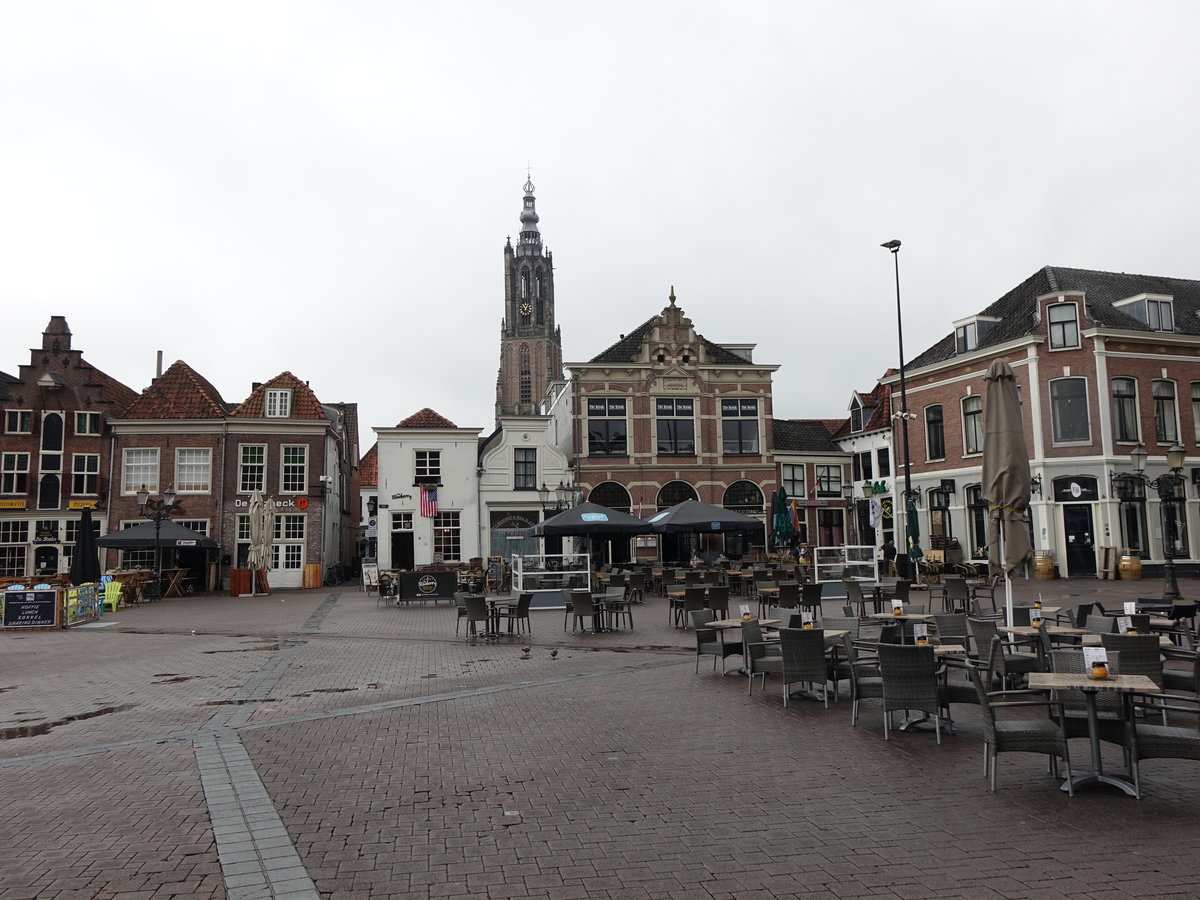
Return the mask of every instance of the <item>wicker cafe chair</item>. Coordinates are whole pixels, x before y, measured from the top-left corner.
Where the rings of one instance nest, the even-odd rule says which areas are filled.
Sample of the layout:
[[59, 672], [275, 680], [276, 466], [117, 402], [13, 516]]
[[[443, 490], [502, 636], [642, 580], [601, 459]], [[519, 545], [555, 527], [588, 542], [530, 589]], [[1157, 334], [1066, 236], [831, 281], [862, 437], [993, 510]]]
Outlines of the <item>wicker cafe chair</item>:
[[[984, 768], [991, 792], [995, 792], [997, 785], [997, 754], [1007, 752], [1026, 752], [1047, 754], [1052, 775], [1058, 777], [1057, 761], [1060, 757], [1064, 760], [1069, 796], [1073, 795], [1069, 750], [1061, 702], [1049, 700], [1044, 692], [1028, 690], [991, 692], [985, 690], [979, 669], [970, 670], [970, 678], [981, 708], [985, 745]], [[1027, 718], [1009, 718], [1002, 713], [1010, 709], [1045, 710], [1046, 715]]]
[[468, 640], [479, 636], [478, 627], [479, 623], [483, 623], [485, 637], [490, 630], [489, 615], [486, 600], [481, 596], [466, 595], [464, 599], [468, 631]]
[[[1097, 733], [1100, 740], [1120, 745], [1127, 750], [1126, 701], [1123, 696], [1112, 692], [1099, 691], [1095, 699], [1097, 714]], [[1074, 690], [1055, 691], [1055, 698], [1063, 704], [1063, 723], [1068, 737], [1089, 737], [1086, 701], [1082, 691]], [[1081, 650], [1059, 649], [1051, 652], [1051, 664], [1053, 671], [1062, 673], [1083, 674], [1087, 671]], [[1107, 652], [1107, 660], [1110, 673], [1117, 676], [1122, 673], [1120, 653]]]
[[727, 586], [715, 585], [707, 587], [707, 605], [716, 614], [721, 618], [728, 618], [730, 588]]
[[596, 607], [590, 594], [582, 593], [574, 595], [572, 633], [578, 628], [582, 633], [592, 629], [594, 633], [595, 625]]
[[[1027, 673], [1042, 670], [1043, 664], [1038, 654], [1006, 649], [1002, 656], [1003, 666], [999, 673], [1005, 680], [1007, 686], [1012, 686], [1009, 682], [1024, 678]], [[995, 619], [977, 619], [971, 616], [967, 622], [975, 646], [981, 654], [984, 648], [991, 648], [993, 640], [1000, 637]]]
[[564, 605], [564, 631], [566, 631], [568, 622], [574, 610], [574, 594], [571, 588], [561, 588], [560, 592]]
[[782, 657], [778, 644], [764, 642], [759, 620], [753, 619], [742, 623], [742, 637], [745, 650], [745, 660], [748, 676], [748, 694], [751, 694], [755, 675], [763, 675], [764, 691], [766, 674], [782, 674]]
[[679, 615], [675, 624], [687, 627], [691, 611], [707, 608], [706, 595], [706, 588], [700, 585], [686, 587], [681, 607], [678, 611]]
[[722, 630], [706, 627], [706, 622], [713, 621], [714, 611], [707, 609], [693, 611], [693, 617], [697, 646], [696, 672], [698, 673], [699, 660], [703, 656], [713, 656], [713, 670], [715, 671], [718, 658], [721, 662], [723, 676], [726, 671], [726, 659], [730, 656], [740, 656], [742, 652], [741, 645], [736, 643], [726, 644], [722, 637]]
[[882, 678], [879, 669], [877, 656], [860, 654], [860, 645], [850, 639], [849, 634], [842, 637], [842, 655], [848, 663], [846, 670], [850, 683], [851, 711], [851, 725], [856, 726], [860, 699], [881, 699], [883, 695]]
[[515, 633], [522, 633], [522, 623], [524, 623], [524, 633], [531, 633], [531, 626], [529, 613], [533, 597], [532, 592], [522, 592], [519, 596], [516, 606], [506, 607], [499, 611], [499, 618], [508, 620], [508, 633], [513, 634], [515, 625]]
[[1143, 760], [1164, 758], [1200, 761], [1200, 734], [1195, 723], [1200, 711], [1200, 699], [1172, 695], [1164, 698], [1160, 706], [1165, 716], [1169, 711], [1186, 714], [1192, 723], [1187, 727], [1166, 725], [1152, 725], [1133, 719], [1128, 727], [1129, 733], [1128, 753], [1136, 797], [1141, 798], [1140, 769], [1138, 763]]
[[[861, 583], [855, 580], [849, 579], [843, 579], [842, 583], [845, 587], [847, 599], [847, 603], [851, 605], [857, 605], [859, 618], [866, 618], [866, 600], [863, 594]], [[877, 612], [879, 603], [875, 602]]]
[[457, 591], [453, 593], [453, 598], [457, 609], [456, 624], [456, 635], [459, 635], [459, 630], [463, 621], [467, 616], [467, 610], [465, 601], [466, 593]]
[[1194, 696], [1198, 695], [1197, 687], [1200, 682], [1200, 653], [1196, 649], [1174, 648], [1164, 648], [1162, 652], [1168, 661], [1178, 661], [1182, 665], [1178, 667], [1164, 666], [1163, 676], [1165, 688], [1168, 692]]
[[812, 612], [815, 618], [820, 616], [822, 609], [822, 597], [824, 582], [806, 582], [801, 585], [800, 608]]
[[935, 725], [936, 741], [940, 745], [942, 699], [937, 677], [933, 647], [929, 645], [919, 646], [881, 643], [878, 647], [879, 663], [883, 687], [884, 738], [889, 739], [893, 711], [899, 710], [916, 710], [930, 715]]
[[829, 707], [828, 679], [829, 675], [824, 646], [824, 630], [820, 629], [787, 628], [780, 630], [780, 647], [782, 662], [783, 699], [786, 708], [789, 695], [789, 688], [792, 684], [803, 683], [819, 686], [825, 707]]

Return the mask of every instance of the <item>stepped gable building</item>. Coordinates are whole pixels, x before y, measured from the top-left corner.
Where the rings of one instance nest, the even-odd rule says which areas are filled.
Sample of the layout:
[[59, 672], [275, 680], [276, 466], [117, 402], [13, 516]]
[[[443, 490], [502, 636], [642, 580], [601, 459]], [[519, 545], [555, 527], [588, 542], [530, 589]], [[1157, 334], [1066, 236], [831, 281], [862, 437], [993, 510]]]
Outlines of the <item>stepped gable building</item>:
[[[772, 374], [780, 367], [753, 362], [753, 344], [719, 344], [702, 337], [678, 305], [672, 288], [667, 307], [589, 361], [567, 364], [573, 379], [574, 432], [573, 437], [579, 489], [591, 501], [645, 518], [689, 498], [763, 517], [777, 479], [772, 456]], [[726, 552], [737, 553], [764, 542], [764, 535], [730, 535], [725, 537]], [[664, 559], [686, 558], [688, 540], [664, 536]], [[711, 549], [720, 549], [720, 537], [706, 540]]]
[[20, 365], [17, 376], [0, 374], [0, 396], [4, 409], [4, 427], [0, 437], [0, 578], [67, 572], [82, 506], [96, 507], [96, 524], [102, 534], [109, 520], [107, 505], [110, 465], [110, 420], [138, 397], [136, 392], [84, 361], [82, 351], [72, 348], [72, 335], [64, 316], [52, 316], [42, 336], [41, 346], [31, 350], [29, 363]]
[[[255, 489], [273, 498], [277, 509], [272, 586], [282, 588], [302, 586], [305, 565], [325, 566], [334, 561], [349, 561], [355, 552], [358, 511], [349, 499], [357, 496], [357, 425], [355, 404], [321, 404], [307, 384], [288, 371], [255, 388], [243, 402], [232, 409], [208, 380], [179, 360], [159, 376], [113, 423], [116, 471], [120, 473], [111, 500], [113, 524], [125, 527], [141, 523], [136, 494], [144, 486], [154, 497], [173, 487], [181, 508], [171, 519], [218, 541], [220, 554], [184, 549], [169, 551], [168, 564], [188, 569], [195, 582], [213, 590], [224, 580], [229, 566], [244, 567], [249, 547], [248, 499]], [[148, 564], [151, 551], [125, 551], [119, 561], [125, 565]]]
[[[980, 493], [984, 375], [991, 360], [1002, 357], [1013, 366], [1023, 399], [1028, 453], [1035, 486], [1031, 507], [1034, 550], [1052, 557], [1061, 575], [1095, 575], [1122, 548], [1154, 564], [1164, 559], [1164, 551], [1183, 561], [1196, 561], [1196, 487], [1200, 472], [1200, 282], [1195, 280], [1046, 266], [994, 302], [953, 323], [953, 331], [907, 363], [908, 407], [917, 417], [910, 423], [913, 487], [921, 504], [922, 532], [958, 538], [965, 553], [976, 554], [985, 544], [986, 506]], [[1179, 489], [1179, 502], [1161, 503], [1157, 491], [1113, 481], [1112, 474], [1131, 471], [1130, 452], [1143, 445], [1148, 454], [1146, 474], [1153, 478], [1166, 470], [1166, 452], [1178, 443], [1185, 452], [1186, 484]]]
[[543, 248], [535, 206], [534, 185], [528, 180], [524, 186], [525, 192], [518, 245], [514, 248], [509, 238], [504, 246], [504, 317], [501, 324], [500, 364], [496, 388], [496, 423], [499, 427], [501, 416], [537, 414], [540, 401], [550, 383], [562, 379], [561, 333], [555, 323], [554, 271], [552, 254]]

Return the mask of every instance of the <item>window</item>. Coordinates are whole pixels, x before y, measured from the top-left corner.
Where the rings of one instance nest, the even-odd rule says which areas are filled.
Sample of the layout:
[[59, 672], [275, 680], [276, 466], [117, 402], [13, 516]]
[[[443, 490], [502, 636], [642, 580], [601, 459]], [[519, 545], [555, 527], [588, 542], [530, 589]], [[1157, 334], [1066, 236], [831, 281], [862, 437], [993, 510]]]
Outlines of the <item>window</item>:
[[851, 409], [851, 430], [855, 432], [862, 431], [870, 420], [876, 408], [864, 406], [856, 396], [853, 402]]
[[75, 435], [99, 435], [101, 432], [101, 417], [99, 412], [75, 412]]
[[282, 449], [282, 468], [281, 491], [285, 493], [305, 493], [307, 485], [307, 445], [284, 445]]
[[944, 429], [942, 405], [933, 405], [925, 408], [926, 436], [926, 451], [928, 460], [945, 459]]
[[306, 533], [306, 517], [301, 514], [285, 514], [276, 516], [274, 527], [274, 540], [279, 541], [301, 541], [305, 539]]
[[962, 402], [963, 427], [964, 431], [964, 453], [969, 454], [976, 454], [981, 453], [983, 448], [982, 415], [981, 397], [976, 395], [964, 398]]
[[1051, 348], [1056, 349], [1074, 348], [1079, 346], [1078, 313], [1078, 306], [1072, 302], [1049, 303], [1047, 310], [1048, 329]]
[[528, 345], [522, 344], [520, 348], [519, 359], [519, 403], [528, 404], [532, 403], [532, 388], [530, 358], [530, 353]]
[[147, 449], [125, 449], [123, 455], [122, 494], [133, 494], [144, 487], [152, 493], [157, 493], [159, 488], [159, 452], [157, 448]]
[[1194, 431], [1194, 436], [1197, 443], [1200, 443], [1200, 382], [1193, 382], [1191, 387], [1192, 395], [1192, 411]]
[[440, 484], [441, 480], [440, 459], [440, 451], [417, 450], [415, 454], [415, 460], [414, 479], [416, 483], [429, 483]]
[[265, 465], [266, 449], [265, 445], [240, 445], [238, 489], [240, 493], [250, 493], [256, 490], [261, 491], [265, 489]]
[[660, 488], [656, 501], [657, 510], [662, 511], [690, 499], [698, 500], [699, 498], [694, 488], [688, 482], [675, 480], [667, 483]]
[[72, 495], [96, 495], [98, 491], [98, 479], [100, 463], [100, 454], [74, 454], [72, 462]]
[[622, 398], [589, 397], [587, 401], [588, 427], [588, 456], [626, 456], [627, 450], [626, 400]]
[[805, 497], [805, 465], [784, 464], [781, 471], [782, 477], [782, 485], [786, 493], [791, 497]]
[[955, 323], [956, 353], [961, 354], [975, 350], [988, 335], [999, 319], [976, 317], [968, 320]]
[[727, 455], [759, 454], [758, 400], [754, 398], [728, 398], [721, 401], [723, 452]]
[[289, 389], [267, 389], [266, 394], [265, 413], [266, 417], [278, 417], [285, 418], [290, 416], [293, 392]]
[[1090, 440], [1090, 431], [1087, 406], [1086, 380], [1082, 378], [1063, 378], [1050, 382], [1051, 411], [1053, 427], [1053, 439], [1055, 443], [1072, 442], [1085, 442]]
[[751, 482], [743, 480], [732, 483], [725, 491], [722, 503], [724, 508], [740, 512], [747, 515], [758, 516], [764, 515], [764, 495], [757, 485]]
[[460, 512], [440, 512], [435, 516], [433, 526], [434, 531], [433, 544], [433, 549], [436, 559], [439, 554], [444, 562], [458, 561], [461, 557], [461, 541]]
[[1156, 380], [1153, 384], [1153, 394], [1155, 409], [1155, 422], [1156, 440], [1161, 443], [1174, 443], [1178, 437], [1174, 381]]
[[172, 519], [176, 524], [196, 532], [201, 535], [207, 536], [209, 533], [209, 520], [205, 519]]
[[516, 448], [514, 452], [514, 489], [521, 490], [535, 490], [537, 486], [537, 448]]
[[22, 546], [0, 546], [0, 577], [11, 578], [22, 577], [26, 576], [26, 548]]
[[656, 406], [657, 450], [658, 455], [695, 455], [694, 399], [690, 398], [657, 398], [655, 402]]
[[1135, 378], [1118, 377], [1112, 379], [1113, 423], [1115, 440], [1122, 442], [1138, 442], [1140, 437]]
[[891, 475], [890, 462], [890, 452], [888, 448], [884, 447], [877, 450], [878, 470], [880, 478], [885, 478]]
[[853, 481], [874, 479], [872, 466], [873, 454], [869, 451], [864, 452], [853, 454], [851, 458], [852, 466], [852, 479]]
[[391, 527], [393, 531], [411, 531], [413, 528], [413, 514], [410, 512], [393, 512], [391, 515]]
[[1154, 331], [1174, 332], [1173, 301], [1170, 296], [1142, 294], [1135, 297], [1113, 303], [1114, 307], [1131, 316]]
[[176, 450], [176, 460], [174, 486], [179, 493], [208, 493], [211, 489], [211, 450], [207, 448], [181, 448]]
[[817, 497], [841, 497], [842, 470], [841, 466], [823, 465], [816, 465], [815, 470]]
[[28, 434], [32, 432], [32, 410], [5, 410], [5, 433]]
[[969, 522], [970, 546], [971, 556], [977, 559], [987, 555], [987, 505], [983, 498], [981, 485], [967, 486], [966, 493]]
[[615, 510], [627, 513], [631, 513], [631, 498], [625, 487], [615, 482], [602, 482], [589, 493], [588, 500], [593, 503]]
[[28, 494], [29, 453], [3, 453], [2, 460], [2, 469], [0, 469], [0, 493], [7, 494]]
[[[65, 534], [65, 543], [72, 544], [78, 543], [79, 533], [79, 520], [72, 519], [66, 521]], [[92, 525], [93, 534], [97, 537], [101, 536], [101, 524], [98, 520], [93, 520]]]

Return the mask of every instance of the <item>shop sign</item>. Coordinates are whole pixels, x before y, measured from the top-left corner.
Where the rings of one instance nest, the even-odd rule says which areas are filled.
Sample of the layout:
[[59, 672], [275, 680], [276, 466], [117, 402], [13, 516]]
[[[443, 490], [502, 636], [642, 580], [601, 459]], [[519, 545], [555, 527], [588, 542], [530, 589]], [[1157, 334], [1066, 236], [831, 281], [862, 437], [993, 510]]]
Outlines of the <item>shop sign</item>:
[[30, 591], [4, 591], [3, 596], [3, 624], [5, 628], [29, 627], [34, 628], [54, 628], [57, 624], [58, 590], [32, 590]]
[[69, 509], [80, 509], [87, 508], [98, 509], [98, 501], [94, 500], [70, 500], [68, 506]]
[[26, 509], [26, 501], [18, 499], [7, 499], [5, 500], [0, 500], [0, 509]]

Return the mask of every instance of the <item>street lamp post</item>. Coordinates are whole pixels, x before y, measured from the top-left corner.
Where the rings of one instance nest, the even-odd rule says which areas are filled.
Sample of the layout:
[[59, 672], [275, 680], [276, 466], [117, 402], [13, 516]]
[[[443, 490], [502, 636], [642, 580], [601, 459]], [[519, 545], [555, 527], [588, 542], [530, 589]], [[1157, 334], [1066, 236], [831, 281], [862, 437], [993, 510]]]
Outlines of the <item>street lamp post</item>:
[[[900, 240], [894, 239], [880, 245], [892, 253], [894, 259], [897, 327], [899, 359], [900, 410], [892, 412], [892, 420], [900, 420], [902, 435], [904, 490], [899, 504], [904, 511], [905, 528], [903, 533], [907, 534], [907, 502], [912, 493], [911, 482], [909, 438], [908, 422], [916, 416], [908, 411], [906, 388], [906, 370], [903, 343], [902, 313], [898, 261], [898, 255], [901, 244]], [[906, 552], [905, 559], [909, 560]]]
[[161, 598], [161, 586], [162, 558], [160, 542], [161, 526], [162, 522], [168, 519], [173, 511], [179, 508], [176, 493], [171, 485], [160, 499], [152, 499], [145, 485], [136, 494], [140, 515], [155, 522], [155, 565], [153, 582], [151, 593], [155, 599]]
[[842, 485], [842, 493], [844, 502], [846, 525], [844, 540], [844, 544], [850, 545], [853, 540], [855, 521], [855, 516], [857, 508], [857, 502], [855, 498], [855, 489], [852, 482], [844, 481]]
[[1166, 453], [1168, 471], [1152, 479], [1143, 474], [1149, 451], [1140, 443], [1130, 454], [1133, 472], [1113, 474], [1113, 481], [1121, 486], [1143, 485], [1157, 490], [1160, 501], [1160, 513], [1162, 521], [1164, 572], [1163, 600], [1173, 604], [1179, 601], [1180, 595], [1175, 568], [1175, 546], [1177, 542], [1179, 487], [1184, 484], [1183, 465], [1186, 454], [1185, 448], [1177, 441]]

